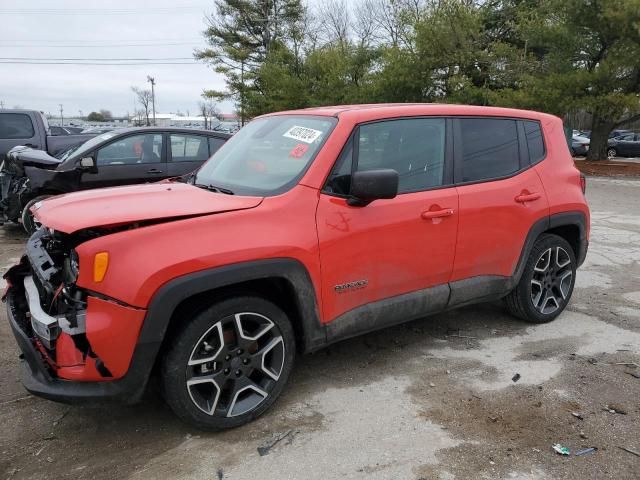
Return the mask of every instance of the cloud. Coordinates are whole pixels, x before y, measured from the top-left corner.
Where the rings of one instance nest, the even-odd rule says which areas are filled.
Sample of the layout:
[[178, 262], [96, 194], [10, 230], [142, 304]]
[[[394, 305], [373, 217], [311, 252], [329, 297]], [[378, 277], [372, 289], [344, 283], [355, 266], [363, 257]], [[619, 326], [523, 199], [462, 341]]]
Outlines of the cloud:
[[[100, 7], [93, 3], [82, 0], [68, 0], [54, 4], [46, 0], [3, 0], [0, 15], [3, 19], [3, 33], [0, 39], [0, 57], [47, 58], [155, 58], [192, 57], [193, 50], [204, 45], [202, 33], [205, 27], [204, 17], [214, 9], [212, 0], [190, 0], [181, 7], [171, 0], [113, 0], [97, 14], [87, 11]], [[0, 99], [7, 108], [16, 105], [57, 114], [61, 102], [67, 115], [77, 115], [81, 109], [85, 115], [90, 111], [105, 108], [120, 116], [134, 109], [134, 97], [130, 86], [148, 87], [147, 74], [156, 78], [157, 110], [163, 112], [188, 111], [195, 112], [203, 89], [224, 89], [224, 78], [203, 64], [179, 65], [110, 66], [48, 65], [23, 65], [3, 64], [0, 68]], [[229, 112], [233, 110], [232, 102], [225, 102], [220, 109]], [[7, 14], [12, 10], [20, 10], [20, 14]], [[159, 43], [179, 43], [176, 45], [156, 45]], [[44, 8], [48, 14], [36, 14]]]

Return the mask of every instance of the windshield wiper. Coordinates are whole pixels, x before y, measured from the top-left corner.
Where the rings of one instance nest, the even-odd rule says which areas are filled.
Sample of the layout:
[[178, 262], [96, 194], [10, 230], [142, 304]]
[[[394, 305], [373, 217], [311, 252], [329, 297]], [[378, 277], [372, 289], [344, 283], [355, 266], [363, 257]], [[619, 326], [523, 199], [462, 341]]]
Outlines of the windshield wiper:
[[194, 186], [208, 190], [214, 192], [221, 193], [229, 195], [233, 195], [235, 193], [234, 192], [228, 189], [212, 185], [198, 184], [194, 183]]

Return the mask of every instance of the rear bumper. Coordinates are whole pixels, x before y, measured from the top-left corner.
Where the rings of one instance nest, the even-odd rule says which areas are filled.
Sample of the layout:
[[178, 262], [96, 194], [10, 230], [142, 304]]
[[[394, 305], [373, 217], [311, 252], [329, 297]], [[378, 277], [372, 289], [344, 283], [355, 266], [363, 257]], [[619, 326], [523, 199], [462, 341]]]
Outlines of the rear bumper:
[[9, 288], [6, 299], [8, 320], [21, 352], [20, 356], [22, 365], [21, 379], [26, 390], [35, 395], [55, 401], [66, 403], [135, 403], [140, 399], [145, 390], [159, 346], [157, 343], [138, 343], [128, 370], [125, 376], [117, 380], [105, 381], [71, 381], [56, 377], [43, 355], [36, 347], [35, 341], [29, 334], [29, 327], [21, 321], [16, 313], [14, 288]]

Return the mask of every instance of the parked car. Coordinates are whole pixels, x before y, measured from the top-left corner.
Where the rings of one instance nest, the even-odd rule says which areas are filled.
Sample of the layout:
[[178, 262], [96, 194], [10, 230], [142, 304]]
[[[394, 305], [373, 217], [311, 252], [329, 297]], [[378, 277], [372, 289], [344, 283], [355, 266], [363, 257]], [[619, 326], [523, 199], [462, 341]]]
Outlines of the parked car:
[[[51, 135], [55, 136], [62, 135], [72, 135], [79, 134], [85, 130], [79, 127], [73, 127], [67, 126], [63, 127], [59, 126], [50, 126], [49, 130]], [[85, 133], [91, 133], [90, 131]]]
[[229, 135], [212, 131], [172, 128], [129, 128], [107, 133], [94, 137], [79, 145], [70, 148], [56, 156], [49, 155], [45, 152], [26, 147], [17, 147], [10, 151], [0, 171], [0, 180], [3, 186], [0, 197], [0, 211], [7, 220], [16, 222], [20, 219], [26, 231], [32, 233], [37, 226], [33, 221], [30, 207], [41, 200], [57, 194], [95, 188], [158, 181], [165, 178], [183, 175], [196, 169], [206, 160], [225, 142]]
[[640, 157], [640, 134], [631, 132], [608, 140], [607, 156], [608, 158], [621, 157]]
[[25, 256], [6, 273], [8, 317], [26, 363], [23, 381], [29, 392], [57, 401], [139, 400], [152, 373], [158, 373], [166, 401], [178, 416], [200, 428], [216, 430], [245, 424], [265, 412], [283, 391], [298, 352], [310, 352], [345, 338], [465, 305], [504, 298], [510, 313], [537, 324], [555, 319], [567, 305], [588, 246], [590, 213], [584, 194], [585, 181], [573, 164], [559, 118], [547, 114], [501, 108], [418, 104], [330, 107], [272, 114], [257, 118], [232, 137], [187, 183], [169, 182], [97, 190], [60, 196], [33, 205], [34, 215], [43, 226], [28, 241]]
[[582, 156], [586, 155], [589, 149], [590, 139], [586, 137], [578, 135], [573, 135], [572, 139], [571, 148], [571, 152], [572, 156]]
[[608, 136], [609, 138], [613, 138], [632, 133], [635, 133], [630, 130], [624, 129], [615, 129], [610, 132]]
[[82, 129], [82, 133], [102, 134], [110, 132], [116, 129], [115, 127], [90, 127], [83, 130]]
[[96, 134], [72, 135], [53, 135], [49, 133], [50, 128], [44, 115], [37, 111], [25, 110], [2, 109], [0, 113], [0, 164], [4, 159], [7, 152], [16, 146], [22, 145], [41, 150], [53, 155], [72, 146], [92, 138]]

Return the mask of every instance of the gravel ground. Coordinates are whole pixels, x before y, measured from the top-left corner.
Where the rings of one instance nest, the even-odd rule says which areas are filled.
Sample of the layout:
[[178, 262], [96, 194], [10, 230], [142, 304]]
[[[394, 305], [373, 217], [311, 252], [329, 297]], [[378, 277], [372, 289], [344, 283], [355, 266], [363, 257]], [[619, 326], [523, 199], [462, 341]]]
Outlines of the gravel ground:
[[[179, 423], [153, 392], [143, 403], [132, 407], [69, 407], [27, 395], [19, 383], [17, 350], [2, 309], [0, 317], [0, 387], [0, 471], [4, 478], [120, 479], [124, 478], [267, 479], [498, 479], [640, 479], [640, 458], [618, 448], [623, 446], [640, 452], [640, 383], [640, 369], [616, 363], [640, 363], [640, 179], [588, 179], [588, 196], [593, 211], [592, 242], [586, 263], [579, 272], [573, 299], [567, 310], [552, 324], [533, 326], [510, 318], [499, 303], [465, 308], [346, 341], [318, 353], [299, 358], [285, 394], [267, 414], [250, 425], [219, 434], [205, 434]], [[5, 270], [21, 253], [25, 239], [18, 227], [0, 227], [0, 270]], [[571, 448], [572, 456], [564, 457], [551, 450], [555, 442]], [[596, 453], [574, 457], [573, 451], [597, 446]], [[606, 406], [625, 413], [611, 413]]]

